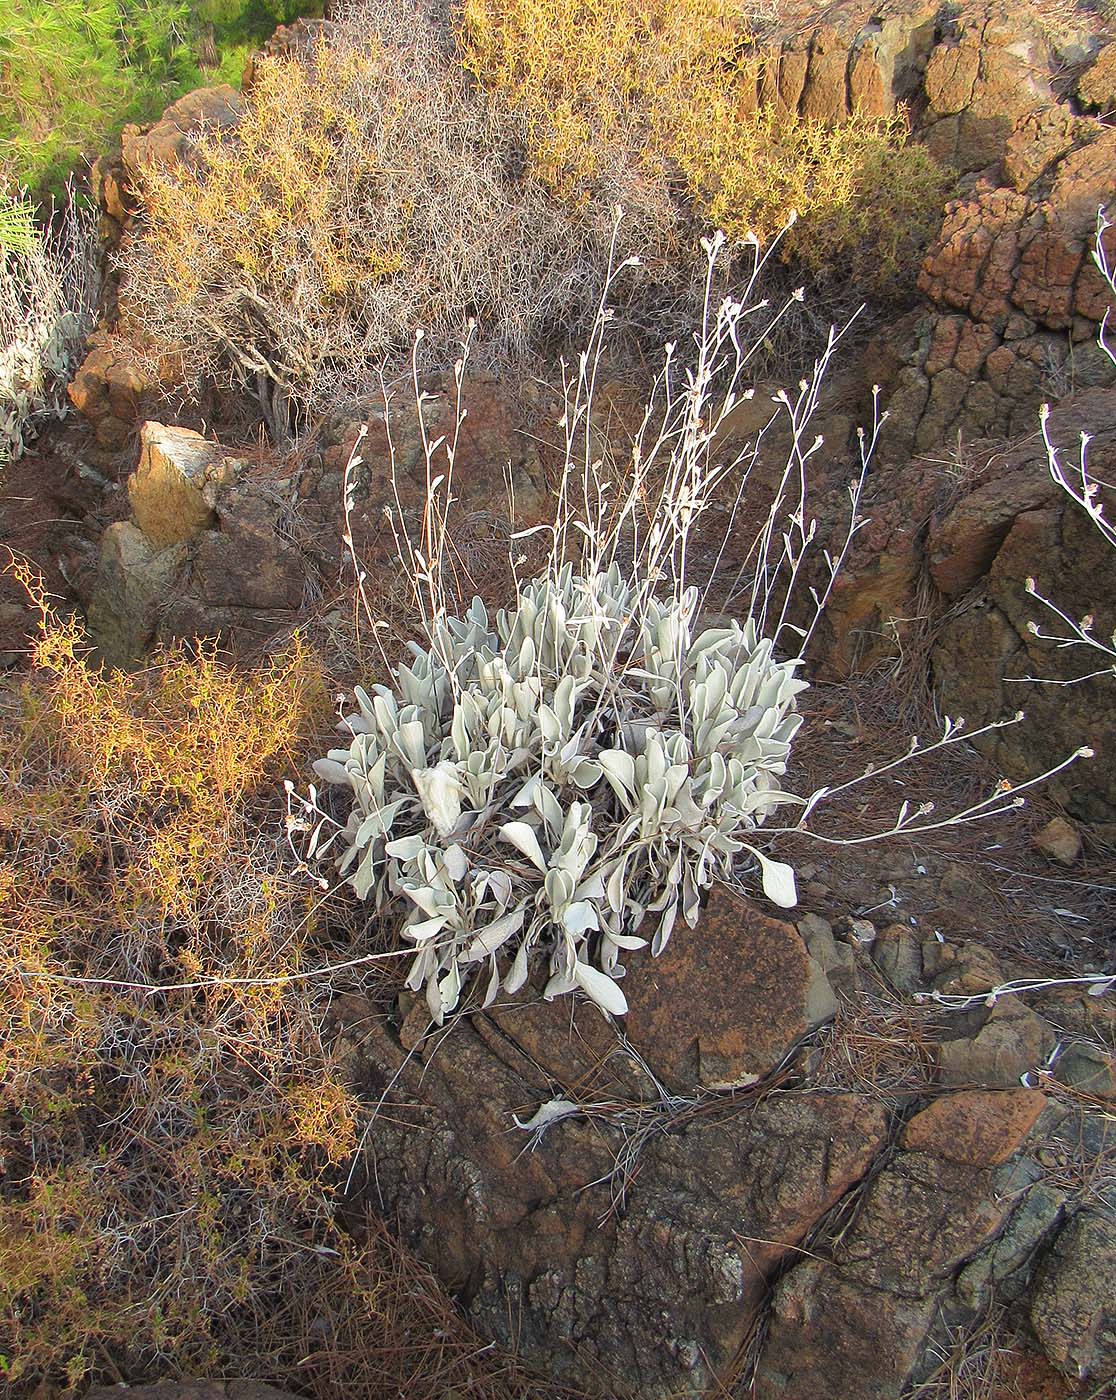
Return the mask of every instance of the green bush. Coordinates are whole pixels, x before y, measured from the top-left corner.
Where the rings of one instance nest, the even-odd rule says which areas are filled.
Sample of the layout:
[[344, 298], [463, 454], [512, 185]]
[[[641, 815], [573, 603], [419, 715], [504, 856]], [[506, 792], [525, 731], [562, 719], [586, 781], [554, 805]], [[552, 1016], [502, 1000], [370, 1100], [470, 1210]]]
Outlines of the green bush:
[[209, 81], [237, 81], [247, 49], [297, 13], [312, 13], [315, 7], [292, 0], [202, 0], [194, 5], [181, 0], [4, 0], [0, 43], [0, 184], [21, 184], [41, 192], [57, 192], [78, 161], [97, 155], [125, 122], [149, 120], [185, 91]]

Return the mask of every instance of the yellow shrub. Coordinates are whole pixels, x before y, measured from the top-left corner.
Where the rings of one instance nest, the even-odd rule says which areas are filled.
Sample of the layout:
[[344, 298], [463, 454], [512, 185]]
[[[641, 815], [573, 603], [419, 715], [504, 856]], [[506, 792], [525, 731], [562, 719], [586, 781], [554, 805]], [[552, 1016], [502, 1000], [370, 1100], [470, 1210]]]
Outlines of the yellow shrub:
[[349, 297], [404, 267], [401, 250], [372, 236], [353, 200], [370, 196], [383, 169], [385, 148], [392, 138], [394, 124], [410, 119], [403, 105], [385, 106], [382, 122], [368, 132], [345, 101], [355, 86], [375, 81], [379, 65], [376, 50], [359, 51], [323, 48], [314, 69], [272, 59], [259, 60], [253, 91], [232, 142], [215, 133], [201, 141], [195, 159], [186, 167], [150, 166], [145, 176], [145, 205], [152, 233], [151, 248], [170, 286], [182, 301], [199, 294], [207, 274], [224, 266], [238, 267], [266, 289], [305, 283], [322, 287], [328, 296]]
[[[221, 1318], [285, 1267], [265, 1235], [297, 1234], [322, 1208], [322, 1173], [355, 1145], [356, 1102], [320, 1042], [320, 1021], [330, 988], [299, 976], [327, 956], [306, 886], [282, 856], [283, 805], [275, 779], [296, 765], [301, 744], [329, 712], [318, 668], [300, 640], [253, 671], [236, 671], [209, 650], [157, 654], [143, 674], [101, 673], [84, 666], [80, 633], [46, 613], [32, 672], [18, 703], [0, 713], [0, 766], [6, 781], [0, 819], [0, 1107], [10, 1118], [0, 1210], [0, 1365], [12, 1385], [51, 1377], [75, 1385], [109, 1357], [140, 1370], [159, 1354], [186, 1368], [216, 1366], [229, 1343]], [[144, 985], [196, 986], [150, 994]]]
[[588, 199], [601, 165], [610, 159], [630, 162], [650, 181], [668, 182], [679, 173], [700, 217], [738, 239], [753, 231], [765, 243], [780, 232], [794, 210], [799, 221], [782, 246], [816, 272], [837, 271], [879, 291], [894, 291], [911, 276], [947, 192], [948, 177], [925, 152], [906, 146], [907, 124], [901, 115], [884, 120], [855, 114], [842, 124], [830, 125], [756, 106], [758, 64], [739, 6], [719, 0], [651, 0], [637, 7], [613, 0], [460, 0], [455, 28], [464, 66], [492, 93], [520, 109], [528, 120], [533, 166], [553, 187], [578, 203]]

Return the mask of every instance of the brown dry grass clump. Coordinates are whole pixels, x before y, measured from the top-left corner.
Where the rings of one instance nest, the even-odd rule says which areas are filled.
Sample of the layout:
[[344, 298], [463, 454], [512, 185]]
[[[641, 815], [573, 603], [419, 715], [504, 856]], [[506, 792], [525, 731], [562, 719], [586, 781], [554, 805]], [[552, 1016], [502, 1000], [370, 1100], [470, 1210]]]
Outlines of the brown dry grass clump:
[[[521, 370], [555, 348], [577, 343], [592, 324], [609, 263], [637, 253], [644, 265], [612, 288], [614, 315], [630, 332], [630, 346], [654, 345], [688, 331], [701, 309], [699, 234], [717, 224], [733, 239], [773, 239], [797, 210], [782, 253], [835, 286], [849, 282], [883, 298], [907, 292], [924, 245], [937, 227], [950, 176], [907, 139], [906, 119], [854, 116], [836, 126], [756, 108], [758, 66], [747, 21], [726, 0], [656, 0], [633, 11], [621, 0], [602, 0], [588, 9], [562, 0], [465, 0], [446, 14], [405, 0], [355, 0], [339, 8], [329, 33], [298, 58], [263, 58], [236, 129], [204, 136], [189, 162], [148, 169], [143, 194], [145, 228], [124, 257], [123, 308], [148, 341], [181, 352], [189, 376], [232, 381], [259, 391], [274, 428], [368, 393], [381, 361], [402, 364], [421, 325], [425, 365], [448, 365], [474, 319], [474, 361]], [[616, 204], [626, 211], [619, 244], [612, 243]]]
[[86, 668], [76, 626], [52, 616], [40, 594], [44, 623], [26, 684], [0, 706], [0, 985], [0, 1390], [12, 1395], [47, 1394], [94, 1379], [135, 1381], [187, 1374], [263, 1377], [318, 1395], [441, 1397], [450, 1389], [504, 1400], [536, 1393], [511, 1364], [480, 1347], [434, 1282], [372, 1221], [355, 1236], [340, 1229], [332, 1202], [335, 1178], [357, 1145], [360, 1109], [344, 1067], [322, 1030], [333, 997], [368, 985], [374, 962], [325, 976], [315, 970], [369, 953], [327, 911], [285, 852], [277, 776], [298, 766], [304, 744], [329, 715], [316, 661], [297, 638], [249, 672], [235, 671], [206, 649], [156, 654], [143, 672], [102, 674]]
[[[157, 343], [181, 345], [189, 373], [218, 381], [231, 377], [274, 398], [277, 424], [292, 409], [306, 415], [370, 391], [383, 358], [407, 360], [416, 328], [424, 328], [423, 363], [439, 367], [452, 362], [475, 319], [474, 360], [495, 364], [521, 364], [555, 332], [564, 337], [593, 316], [607, 258], [613, 212], [607, 202], [594, 219], [572, 217], [522, 165], [522, 121], [482, 100], [443, 45], [432, 21], [403, 7], [360, 4], [338, 19], [327, 37], [300, 59], [262, 58], [235, 132], [205, 136], [190, 164], [147, 170], [143, 200], [146, 229], [124, 259], [125, 302], [130, 319]], [[659, 280], [686, 284], [686, 267]]]

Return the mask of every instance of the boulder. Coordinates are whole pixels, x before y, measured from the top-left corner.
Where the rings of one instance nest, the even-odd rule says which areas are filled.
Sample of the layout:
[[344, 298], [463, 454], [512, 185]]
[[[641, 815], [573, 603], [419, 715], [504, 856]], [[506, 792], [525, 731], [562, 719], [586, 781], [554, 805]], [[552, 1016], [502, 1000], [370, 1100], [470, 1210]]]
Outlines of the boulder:
[[1084, 71], [1078, 81], [1077, 88], [1078, 98], [1084, 109], [1110, 115], [1116, 107], [1116, 44], [1110, 41], [1099, 51], [1094, 60]]
[[134, 664], [152, 642], [212, 638], [235, 650], [250, 650], [264, 644], [270, 636], [293, 625], [301, 613], [310, 565], [293, 540], [288, 516], [290, 507], [277, 492], [243, 477], [245, 463], [230, 457], [224, 448], [187, 429], [148, 422], [142, 426], [140, 460], [126, 488], [134, 519], [111, 526], [102, 539], [100, 564], [88, 611], [89, 631], [100, 654], [114, 665]]
[[1000, 1165], [1018, 1150], [1048, 1105], [1047, 1096], [1035, 1090], [1019, 1088], [996, 1091], [969, 1091], [943, 1096], [909, 1120], [903, 1132], [902, 1144], [907, 1150], [930, 1152], [945, 1161], [980, 1167]]
[[120, 452], [128, 447], [137, 428], [147, 399], [158, 386], [149, 367], [126, 340], [98, 332], [91, 339], [90, 348], [68, 387], [67, 392], [72, 404], [93, 426], [98, 445], [110, 452]]
[[1072, 866], [1082, 857], [1083, 845], [1080, 833], [1073, 823], [1062, 817], [1054, 817], [1041, 828], [1032, 839], [1032, 846], [1050, 860], [1064, 866]]
[[123, 521], [110, 525], [102, 538], [96, 582], [87, 613], [88, 628], [98, 656], [111, 667], [125, 667], [136, 663], [154, 638], [164, 609], [168, 606], [175, 590], [179, 587], [189, 552], [183, 542], [162, 550], [151, 542], [133, 522]]
[[1061, 1231], [1039, 1269], [1030, 1308], [1031, 1323], [1047, 1355], [1054, 1364], [1077, 1381], [1103, 1382], [1116, 1378], [1116, 1223], [1110, 1215], [1083, 1209]]
[[[1112, 821], [1116, 814], [1116, 688], [1103, 672], [1104, 658], [1084, 647], [1060, 647], [1049, 638], [1065, 635], [1065, 624], [1028, 591], [1028, 582], [1071, 618], [1095, 617], [1095, 635], [1106, 638], [1116, 627], [1116, 555], [1084, 512], [1050, 481], [1043, 440], [1032, 440], [1004, 458], [1001, 476], [969, 493], [931, 525], [927, 550], [936, 578], [959, 602], [945, 622], [931, 656], [934, 681], [947, 713], [964, 716], [972, 728], [1025, 710], [1027, 722], [999, 729], [976, 742], [1010, 779], [1028, 778], [1058, 763], [1086, 743], [1097, 752], [1086, 773], [1071, 769], [1051, 790], [1073, 816], [1088, 821]], [[1098, 480], [1110, 480], [1116, 461], [1116, 390], [1092, 388], [1063, 401], [1051, 414], [1048, 431], [1069, 471], [1081, 452], [1080, 433], [1090, 431], [1089, 462]]]
[[1109, 1101], [1116, 1100], [1116, 1055], [1097, 1046], [1083, 1042], [1076, 1042], [1067, 1046], [1058, 1057], [1054, 1069], [1055, 1078], [1059, 1083], [1084, 1094]]
[[147, 127], [125, 125], [121, 140], [123, 165], [133, 189], [142, 189], [145, 169], [152, 165], [169, 169], [175, 165], [189, 162], [195, 151], [199, 140], [206, 132], [227, 130], [237, 125], [242, 111], [241, 95], [231, 85], [223, 84], [215, 87], [194, 89], [169, 106], [158, 121]]
[[139, 462], [127, 485], [128, 495], [135, 522], [155, 547], [191, 541], [214, 523], [216, 492], [237, 474], [220, 445], [207, 441], [202, 435], [191, 430], [147, 421], [141, 427]]
[[[857, 1400], [898, 1400], [936, 1368], [935, 1346], [985, 1315], [990, 1278], [1009, 1292], [1026, 1288], [1036, 1250], [1058, 1224], [1064, 1196], [1045, 1187], [1035, 1163], [1020, 1153], [1001, 1158], [1022, 1124], [1002, 1133], [1004, 1123], [979, 1147], [988, 1110], [980, 1101], [965, 1095], [955, 1108], [950, 1100], [914, 1134], [919, 1148], [902, 1150], [868, 1181], [851, 1223], [828, 1250], [795, 1264], [775, 1288], [764, 1349], [760, 1356], [755, 1393], [764, 1400], [814, 1400], [855, 1396]], [[998, 1166], [961, 1162], [950, 1131], [959, 1129], [976, 1156], [995, 1156]]]
[[[428, 472], [423, 441], [454, 440], [458, 391], [438, 376], [425, 383], [421, 422], [415, 404], [405, 399], [385, 406], [382, 399], [370, 402], [358, 413], [348, 410], [323, 426], [324, 449], [302, 489], [328, 517], [337, 517], [346, 465], [355, 452], [362, 460], [352, 474], [354, 535], [364, 558], [385, 564], [397, 562], [398, 550], [389, 516], [402, 512], [413, 532], [426, 503]], [[519, 528], [550, 518], [552, 500], [537, 447], [538, 425], [530, 394], [504, 386], [493, 375], [477, 373], [464, 380], [460, 397], [467, 414], [459, 427], [451, 482], [458, 521], [471, 517], [507, 519], [512, 513]], [[430, 474], [447, 473], [445, 452], [437, 453]]]
[[354, 1069], [380, 1107], [367, 1134], [367, 1194], [374, 1207], [396, 1219], [416, 1250], [462, 1298], [470, 1321], [558, 1379], [607, 1395], [699, 1397], [728, 1372], [775, 1272], [791, 1258], [813, 1224], [862, 1176], [884, 1141], [886, 1115], [880, 1106], [851, 1094], [778, 1097], [741, 1106], [728, 1116], [703, 1117], [656, 1132], [655, 1117], [670, 1112], [644, 1075], [644, 1101], [604, 1100], [599, 1110], [557, 1121], [537, 1139], [515, 1128], [514, 1114], [526, 1122], [569, 1066], [559, 1041], [558, 1070], [514, 1050], [504, 1035], [495, 1051], [488, 1014], [457, 1021], [451, 1033], [404, 1049], [390, 1023], [366, 1012]]
[[1018, 1086], [1022, 1078], [1044, 1067], [1055, 1047], [1056, 1038], [1051, 1025], [1015, 998], [1007, 997], [997, 1002], [979, 1030], [974, 1034], [944, 1041], [937, 1051], [942, 1082], [947, 1084], [1007, 1087]]
[[803, 1036], [834, 1016], [838, 1006], [823, 969], [812, 958], [797, 930], [791, 924], [764, 916], [750, 902], [717, 885], [694, 930], [678, 924], [661, 956], [639, 960], [624, 985], [629, 1007], [624, 1028], [630, 1044], [641, 1053], [663, 1082], [672, 1089], [727, 1088], [752, 1083], [774, 1069]]

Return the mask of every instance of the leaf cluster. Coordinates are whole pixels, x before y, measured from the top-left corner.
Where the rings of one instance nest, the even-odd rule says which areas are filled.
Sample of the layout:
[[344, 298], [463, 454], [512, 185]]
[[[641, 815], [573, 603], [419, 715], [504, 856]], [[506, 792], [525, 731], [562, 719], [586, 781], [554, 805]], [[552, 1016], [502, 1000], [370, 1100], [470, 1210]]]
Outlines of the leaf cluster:
[[424, 993], [436, 1023], [457, 1007], [471, 978], [483, 1005], [522, 988], [535, 962], [548, 964], [547, 999], [580, 988], [609, 1013], [624, 1014], [622, 955], [646, 947], [661, 953], [679, 915], [692, 927], [700, 912], [700, 893], [746, 848], [760, 860], [766, 893], [785, 907], [795, 903], [793, 874], [757, 851], [747, 838], [786, 797], [779, 784], [800, 718], [795, 711], [797, 661], [778, 662], [751, 622], [692, 633], [696, 589], [670, 601], [637, 600], [635, 587], [615, 563], [606, 573], [582, 578], [571, 567], [519, 587], [515, 607], [491, 619], [478, 598], [463, 619], [440, 619], [410, 665], [396, 668], [392, 683], [356, 692], [359, 709], [341, 722], [352, 743], [315, 764], [317, 776], [352, 790], [353, 808], [343, 829], [321, 820], [311, 844], [320, 852], [339, 846], [338, 868], [357, 895], [381, 909], [400, 896], [407, 911], [399, 935], [416, 949], [406, 985]]

